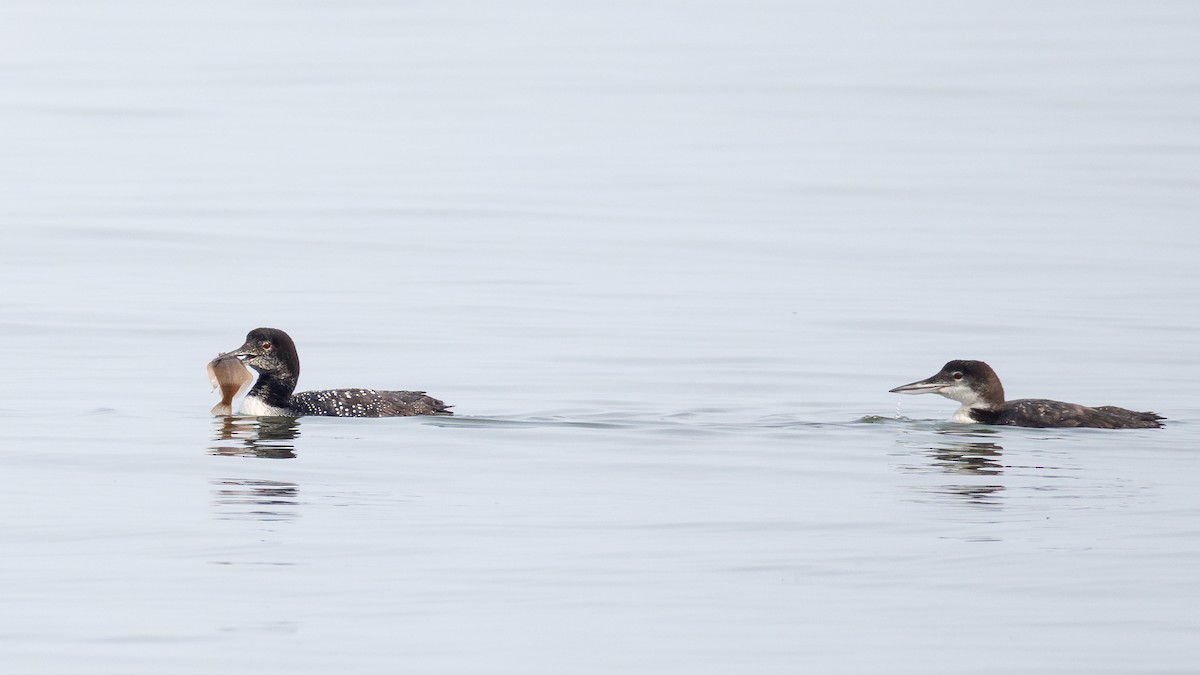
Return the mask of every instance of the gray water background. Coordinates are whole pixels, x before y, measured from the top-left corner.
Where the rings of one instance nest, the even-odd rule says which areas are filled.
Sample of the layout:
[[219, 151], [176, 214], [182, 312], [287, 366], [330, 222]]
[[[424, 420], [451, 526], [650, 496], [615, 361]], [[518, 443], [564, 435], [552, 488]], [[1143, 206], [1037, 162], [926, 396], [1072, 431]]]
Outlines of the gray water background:
[[[0, 11], [0, 372], [0, 665], [10, 673], [651, 672], [1191, 673], [1200, 669], [1199, 357], [1200, 4], [1188, 2], [362, 2], [13, 2]], [[303, 389], [349, 386], [426, 389], [456, 406], [456, 418], [268, 421], [212, 419], [204, 363], [261, 324], [289, 330], [301, 349]], [[1162, 431], [1026, 430], [947, 425], [955, 404], [937, 397], [894, 397], [886, 389], [933, 374], [948, 358], [984, 358], [1003, 376], [1009, 395], [1153, 409], [1171, 418]]]

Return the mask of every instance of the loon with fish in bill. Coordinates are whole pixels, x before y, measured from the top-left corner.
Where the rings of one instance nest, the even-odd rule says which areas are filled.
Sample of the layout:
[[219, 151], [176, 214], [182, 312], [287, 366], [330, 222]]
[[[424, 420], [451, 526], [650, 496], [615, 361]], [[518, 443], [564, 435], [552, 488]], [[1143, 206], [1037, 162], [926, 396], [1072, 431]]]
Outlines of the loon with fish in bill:
[[1044, 399], [1025, 399], [1006, 401], [1002, 384], [993, 369], [983, 361], [965, 360], [951, 360], [933, 377], [891, 389], [890, 393], [909, 394], [938, 394], [962, 404], [951, 420], [964, 423], [1045, 428], [1080, 427], [1112, 429], [1160, 428], [1163, 417], [1151, 412], [1140, 412], [1113, 406], [1092, 407]]
[[[243, 346], [215, 358], [209, 365], [210, 378], [222, 388], [223, 398], [241, 387], [235, 370], [224, 363], [233, 358], [258, 372], [258, 378], [241, 404], [241, 412], [246, 415], [296, 417], [309, 416], [362, 417], [389, 417], [427, 415], [451, 415], [450, 406], [420, 391], [388, 391], [357, 388], [295, 392], [300, 371], [300, 363], [294, 342], [286, 332], [274, 328], [257, 328], [249, 332]], [[213, 414], [225, 409], [219, 403]]]

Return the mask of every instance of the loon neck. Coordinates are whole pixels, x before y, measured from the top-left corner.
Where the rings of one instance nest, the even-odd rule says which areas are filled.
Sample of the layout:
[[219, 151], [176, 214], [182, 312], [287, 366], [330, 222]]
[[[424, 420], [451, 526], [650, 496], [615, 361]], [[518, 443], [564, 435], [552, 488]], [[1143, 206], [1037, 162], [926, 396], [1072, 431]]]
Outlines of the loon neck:
[[292, 395], [296, 387], [296, 378], [269, 372], [260, 372], [258, 379], [246, 396], [257, 398], [270, 406], [278, 408], [288, 408]]

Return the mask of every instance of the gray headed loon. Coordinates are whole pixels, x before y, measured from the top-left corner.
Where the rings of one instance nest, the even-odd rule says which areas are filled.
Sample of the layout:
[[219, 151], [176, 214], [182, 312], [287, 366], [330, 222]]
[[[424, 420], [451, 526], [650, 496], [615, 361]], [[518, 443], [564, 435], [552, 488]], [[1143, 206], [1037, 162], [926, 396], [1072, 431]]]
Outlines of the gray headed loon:
[[993, 369], [984, 362], [969, 360], [952, 360], [932, 377], [891, 389], [891, 393], [910, 394], [935, 393], [960, 403], [961, 407], [951, 419], [955, 422], [1044, 428], [1059, 427], [1084, 427], [1114, 429], [1143, 428], [1160, 428], [1162, 417], [1152, 412], [1139, 412], [1113, 406], [1090, 407], [1045, 399], [1026, 399], [1006, 401], [1002, 384]]
[[233, 351], [219, 356], [217, 360], [233, 356], [258, 372], [259, 376], [242, 403], [241, 412], [248, 415], [297, 417], [309, 415], [347, 417], [387, 417], [444, 414], [453, 414], [442, 401], [416, 391], [380, 391], [368, 389], [337, 389], [294, 393], [300, 370], [300, 363], [294, 342], [284, 331], [272, 328], [256, 328], [248, 333], [245, 344]]

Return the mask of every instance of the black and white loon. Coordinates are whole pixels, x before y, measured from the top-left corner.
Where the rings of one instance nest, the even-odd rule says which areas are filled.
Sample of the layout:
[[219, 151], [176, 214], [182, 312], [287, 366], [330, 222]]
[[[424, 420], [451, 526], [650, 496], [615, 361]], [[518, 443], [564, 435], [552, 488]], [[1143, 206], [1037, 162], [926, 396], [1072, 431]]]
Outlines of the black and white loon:
[[453, 414], [442, 401], [417, 391], [380, 391], [368, 389], [343, 389], [310, 391], [294, 393], [300, 370], [300, 363], [294, 342], [284, 331], [272, 328], [256, 328], [248, 333], [245, 343], [239, 348], [220, 357], [235, 357], [258, 372], [259, 376], [242, 403], [241, 412], [246, 415], [295, 417], [306, 416], [368, 417], [387, 417], [444, 414]]
[[935, 393], [958, 402], [962, 405], [952, 418], [955, 422], [1044, 428], [1057, 427], [1084, 427], [1114, 429], [1141, 428], [1160, 428], [1162, 417], [1152, 412], [1139, 412], [1113, 406], [1090, 407], [1045, 399], [1026, 399], [1006, 401], [1002, 384], [993, 369], [984, 362], [969, 360], [952, 360], [932, 377], [891, 389], [890, 393], [911, 394]]

